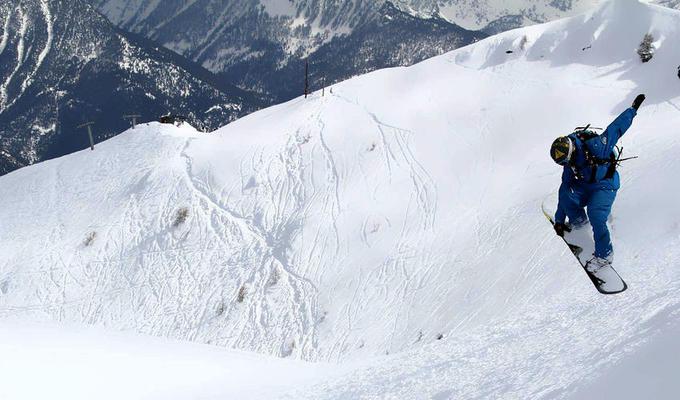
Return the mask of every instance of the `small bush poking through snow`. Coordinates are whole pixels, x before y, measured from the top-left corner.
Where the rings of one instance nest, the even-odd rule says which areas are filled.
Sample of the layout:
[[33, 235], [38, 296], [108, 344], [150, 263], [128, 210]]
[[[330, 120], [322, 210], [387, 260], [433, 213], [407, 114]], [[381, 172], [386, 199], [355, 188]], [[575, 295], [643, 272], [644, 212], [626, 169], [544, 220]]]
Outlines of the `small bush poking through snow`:
[[521, 40], [519, 44], [519, 48], [523, 51], [526, 49], [526, 46], [528, 42], [527, 36], [525, 35], [524, 35]]
[[269, 285], [267, 286], [273, 286], [277, 284], [280, 278], [280, 273], [278, 269], [277, 268], [273, 268], [270, 274], [270, 276], [267, 284]]
[[93, 244], [94, 240], [96, 239], [97, 233], [94, 231], [89, 233], [83, 242], [84, 247], [88, 247]]
[[223, 302], [220, 302], [217, 306], [215, 313], [216, 316], [220, 316], [224, 314], [225, 310], [225, 306]]
[[182, 224], [187, 220], [189, 213], [189, 209], [186, 207], [181, 207], [177, 212], [174, 219], [173, 226], [176, 227]]
[[4, 279], [1, 283], [0, 281], [0, 294], [4, 294], [3, 295], [7, 293], [9, 288], [9, 281], [5, 280]]
[[328, 312], [326, 311], [324, 311], [320, 317], [319, 316], [318, 323], [323, 323], [326, 319], [328, 315]]
[[285, 344], [284, 345], [280, 354], [284, 357], [290, 357], [293, 353], [297, 347], [296, 342], [295, 340], [291, 340], [291, 341]]
[[642, 62], [645, 63], [649, 61], [653, 58], [654, 48], [653, 43], [654, 39], [651, 34], [645, 34], [643, 39], [639, 46], [637, 53], [639, 55]]
[[245, 297], [247, 294], [247, 290], [245, 286], [241, 286], [238, 293], [237, 297], [237, 301], [238, 303], [242, 303], [244, 301]]

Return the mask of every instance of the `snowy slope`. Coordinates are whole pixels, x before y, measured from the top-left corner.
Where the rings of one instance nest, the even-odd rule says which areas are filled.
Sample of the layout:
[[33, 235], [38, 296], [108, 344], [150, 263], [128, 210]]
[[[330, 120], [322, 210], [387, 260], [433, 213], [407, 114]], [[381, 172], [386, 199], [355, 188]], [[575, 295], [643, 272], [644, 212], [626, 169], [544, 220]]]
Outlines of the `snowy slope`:
[[[671, 183], [679, 173], [680, 86], [676, 65], [680, 56], [680, 13], [632, 1], [616, 0], [582, 16], [508, 32], [412, 67], [378, 71], [334, 86], [323, 98], [319, 92], [245, 117], [207, 136], [190, 129], [150, 124], [122, 134], [95, 149], [22, 169], [0, 178], [0, 255], [0, 316], [82, 322], [299, 359], [333, 361], [362, 360], [362, 366], [338, 379], [292, 388], [286, 398], [566, 398], [656, 337], [663, 337], [668, 321], [676, 321], [680, 310], [680, 216], [675, 211], [680, 195]], [[621, 168], [623, 184], [611, 219], [617, 269], [630, 285], [626, 294], [606, 297], [597, 293], [539, 212], [540, 203], [558, 187], [560, 172], [546, 152], [553, 139], [586, 122], [605, 126], [642, 91], [649, 97], [622, 142], [628, 154], [641, 155]], [[657, 50], [653, 61], [642, 65], [634, 51], [646, 32], [655, 35]], [[179, 210], [186, 207], [189, 215], [182, 223]]]
[[3, 377], [0, 395], [2, 399], [20, 400], [48, 398], [58, 400], [103, 399], [109, 400], [129, 399], [271, 399], [292, 386], [302, 385], [329, 374], [330, 364], [311, 364], [282, 360], [209, 346], [177, 342], [122, 333], [114, 333], [92, 328], [87, 329], [75, 325], [66, 327], [49, 324], [30, 324], [11, 321], [0, 326], [0, 373]]

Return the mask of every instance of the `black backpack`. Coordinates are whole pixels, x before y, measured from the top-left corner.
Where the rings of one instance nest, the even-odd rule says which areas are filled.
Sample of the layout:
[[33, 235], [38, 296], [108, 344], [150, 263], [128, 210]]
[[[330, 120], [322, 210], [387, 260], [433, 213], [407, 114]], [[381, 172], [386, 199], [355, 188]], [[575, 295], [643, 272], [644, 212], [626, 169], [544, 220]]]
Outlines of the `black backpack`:
[[[617, 167], [622, 160], [620, 157], [622, 150], [617, 145], [608, 158], [600, 158], [593, 156], [589, 149], [587, 142], [594, 139], [599, 138], [600, 135], [591, 129], [601, 129], [599, 128], [590, 128], [590, 124], [585, 127], [578, 127], [570, 136], [582, 142], [581, 148], [586, 162], [585, 167], [590, 168], [590, 176], [589, 183], [596, 183], [597, 167], [604, 165], [609, 165], [605, 176], [601, 179], [611, 179], [614, 175]], [[585, 166], [576, 166], [573, 157], [569, 164], [577, 180], [585, 180], [582, 168]]]

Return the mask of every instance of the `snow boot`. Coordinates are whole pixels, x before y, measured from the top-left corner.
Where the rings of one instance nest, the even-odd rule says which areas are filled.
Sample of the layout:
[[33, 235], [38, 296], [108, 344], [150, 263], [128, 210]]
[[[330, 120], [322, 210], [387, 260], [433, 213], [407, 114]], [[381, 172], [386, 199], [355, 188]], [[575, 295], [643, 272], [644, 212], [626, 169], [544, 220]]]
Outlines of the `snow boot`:
[[591, 273], [595, 273], [601, 269], [605, 267], [612, 267], [612, 255], [605, 258], [596, 257], [596, 255], [586, 263], [586, 269]]

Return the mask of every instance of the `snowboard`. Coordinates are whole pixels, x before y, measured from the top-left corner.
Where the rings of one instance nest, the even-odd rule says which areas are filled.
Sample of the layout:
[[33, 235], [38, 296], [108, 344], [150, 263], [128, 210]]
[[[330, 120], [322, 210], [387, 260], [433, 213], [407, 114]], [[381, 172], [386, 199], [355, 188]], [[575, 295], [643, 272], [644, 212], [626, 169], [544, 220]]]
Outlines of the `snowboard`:
[[[627, 285], [612, 266], [603, 267], [595, 272], [591, 272], [586, 268], [587, 261], [593, 257], [594, 247], [594, 243], [591, 225], [588, 223], [578, 229], [574, 229], [570, 232], [565, 232], [562, 238], [577, 259], [597, 290], [603, 294], [615, 294], [623, 292], [627, 289]], [[542, 212], [554, 228], [554, 220], [550, 213], [546, 210], [545, 205], [542, 205]]]

